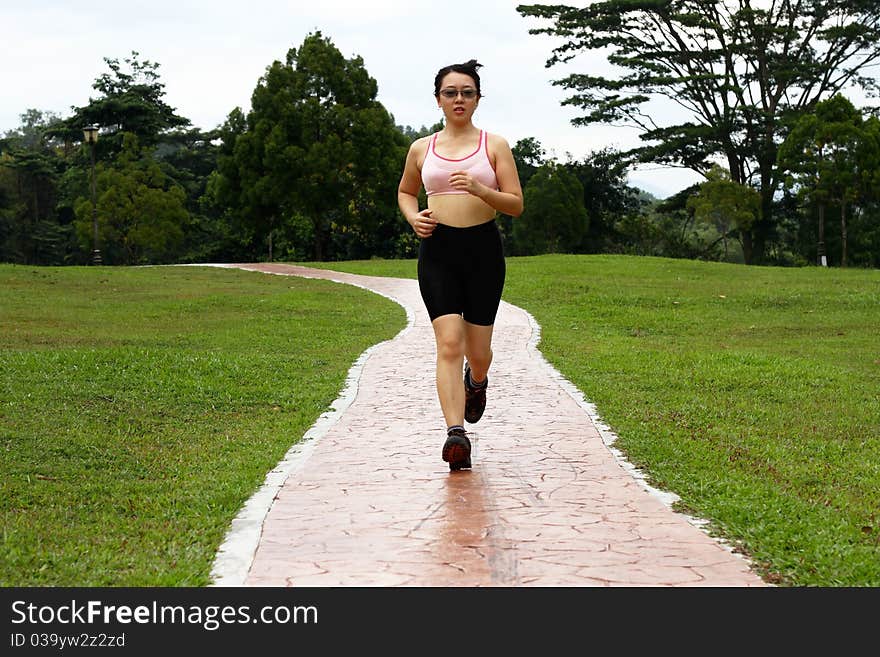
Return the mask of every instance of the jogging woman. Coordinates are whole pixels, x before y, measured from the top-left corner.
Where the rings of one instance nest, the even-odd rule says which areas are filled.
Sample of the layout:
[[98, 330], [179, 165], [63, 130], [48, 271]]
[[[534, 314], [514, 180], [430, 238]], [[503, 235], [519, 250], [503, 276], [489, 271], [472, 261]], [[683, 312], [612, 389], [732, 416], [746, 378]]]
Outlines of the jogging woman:
[[[398, 191], [398, 207], [420, 239], [418, 277], [421, 294], [433, 326], [437, 347], [436, 387], [448, 434], [441, 455], [452, 471], [471, 467], [471, 445], [463, 422], [477, 423], [485, 409], [489, 370], [493, 357], [491, 339], [505, 279], [505, 261], [495, 213], [519, 216], [523, 209], [522, 191], [510, 146], [505, 139], [475, 127], [472, 119], [481, 99], [479, 64], [472, 60], [439, 69], [434, 81], [434, 96], [446, 119], [442, 131], [415, 141], [410, 147]], [[429, 207], [419, 211], [418, 194], [424, 185]]]

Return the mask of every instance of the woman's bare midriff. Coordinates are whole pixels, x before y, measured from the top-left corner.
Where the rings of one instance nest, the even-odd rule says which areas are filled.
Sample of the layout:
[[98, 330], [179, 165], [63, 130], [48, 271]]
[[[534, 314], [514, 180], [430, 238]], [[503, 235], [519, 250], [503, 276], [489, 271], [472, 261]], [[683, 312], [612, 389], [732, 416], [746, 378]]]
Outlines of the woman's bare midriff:
[[495, 217], [496, 212], [493, 208], [477, 197], [470, 194], [442, 194], [428, 197], [428, 206], [432, 211], [431, 217], [441, 224], [456, 227], [469, 227], [488, 222]]

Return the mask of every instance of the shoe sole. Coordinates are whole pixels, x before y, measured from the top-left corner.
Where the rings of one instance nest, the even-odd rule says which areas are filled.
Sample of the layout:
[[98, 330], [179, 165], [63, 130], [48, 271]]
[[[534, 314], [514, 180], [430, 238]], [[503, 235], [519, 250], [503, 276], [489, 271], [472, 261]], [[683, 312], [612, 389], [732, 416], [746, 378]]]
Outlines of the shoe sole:
[[471, 450], [465, 445], [454, 443], [449, 445], [444, 446], [442, 454], [442, 459], [449, 464], [450, 470], [456, 471], [465, 468], [472, 468], [470, 456]]

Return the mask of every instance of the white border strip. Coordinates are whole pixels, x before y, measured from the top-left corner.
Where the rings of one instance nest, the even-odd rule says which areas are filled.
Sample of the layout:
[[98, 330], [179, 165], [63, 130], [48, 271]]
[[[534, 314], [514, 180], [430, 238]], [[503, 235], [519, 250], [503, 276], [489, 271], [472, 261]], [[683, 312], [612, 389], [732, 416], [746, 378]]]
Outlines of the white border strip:
[[538, 348], [541, 338], [541, 327], [529, 312], [521, 308], [519, 309], [527, 315], [531, 330], [531, 335], [528, 345], [529, 351], [544, 367], [549, 375], [585, 412], [598, 430], [603, 442], [618, 462], [620, 466], [630, 474], [644, 489], [659, 499], [666, 505], [670, 507], [681, 498], [674, 493], [661, 490], [649, 485], [643, 472], [628, 461], [622, 452], [612, 445], [618, 437], [609, 426], [602, 421], [594, 404], [586, 400], [584, 393], [566, 378], [549, 362]]
[[538, 348], [541, 336], [541, 327], [529, 312], [520, 308], [527, 315], [532, 332], [528, 346], [531, 353], [543, 366], [551, 378], [555, 380], [584, 411], [599, 431], [603, 442], [622, 468], [626, 471], [650, 494], [657, 498], [674, 513], [683, 517], [691, 524], [703, 531], [706, 535], [725, 549], [743, 560], [748, 564], [753, 563], [742, 553], [737, 551], [727, 542], [720, 537], [712, 535], [708, 530], [709, 521], [676, 510], [672, 505], [681, 499], [676, 493], [655, 488], [649, 484], [643, 471], [628, 461], [623, 453], [612, 445], [618, 437], [609, 426], [602, 421], [594, 404], [586, 400], [583, 393], [560, 373], [544, 356]]
[[335, 424], [357, 397], [359, 381], [365, 364], [374, 351], [389, 342], [402, 337], [413, 328], [415, 321], [414, 311], [400, 300], [364, 286], [347, 281], [280, 272], [266, 272], [223, 264], [197, 265], [227, 268], [235, 268], [262, 274], [270, 273], [286, 276], [298, 276], [304, 278], [315, 278], [358, 287], [387, 298], [403, 307], [407, 316], [407, 324], [394, 338], [373, 345], [363, 352], [349, 370], [346, 381], [339, 396], [331, 405], [331, 410], [322, 414], [311, 427], [288, 451], [283, 458], [267, 475], [263, 484], [248, 500], [233, 520], [223, 542], [218, 549], [211, 572], [212, 586], [244, 586], [260, 540], [264, 521], [279, 491], [290, 476], [304, 467], [319, 441]]

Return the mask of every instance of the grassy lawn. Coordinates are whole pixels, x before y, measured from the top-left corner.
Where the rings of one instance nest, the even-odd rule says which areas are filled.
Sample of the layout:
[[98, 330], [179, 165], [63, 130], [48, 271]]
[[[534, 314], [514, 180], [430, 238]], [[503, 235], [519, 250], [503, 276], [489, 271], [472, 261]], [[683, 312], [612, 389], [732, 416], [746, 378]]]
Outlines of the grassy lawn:
[[[174, 586], [207, 584], [212, 560], [231, 519], [280, 458], [336, 397], [351, 363], [370, 345], [393, 336], [405, 323], [404, 311], [381, 296], [329, 282], [205, 268], [44, 268], [0, 266], [0, 585]], [[509, 259], [505, 299], [530, 311], [542, 325], [541, 351], [593, 401], [620, 438], [616, 445], [660, 487], [681, 495], [681, 509], [710, 520], [712, 529], [752, 556], [766, 579], [784, 585], [879, 586], [880, 577], [880, 271], [760, 268], [666, 259], [613, 256], [544, 256]], [[324, 264], [327, 268], [373, 275], [415, 277], [415, 261], [377, 261]]]
[[[509, 259], [504, 299], [530, 311], [543, 328], [540, 348], [550, 362], [581, 389], [620, 438], [616, 445], [660, 487], [679, 494], [681, 509], [711, 521], [711, 529], [750, 554], [767, 580], [783, 585], [880, 586], [880, 271], [764, 268], [657, 258], [561, 255]], [[325, 265], [338, 270], [375, 275], [415, 277], [415, 261], [369, 261]]]
[[269, 471], [336, 398], [351, 364], [369, 346], [394, 336], [406, 323], [404, 311], [391, 301], [357, 288], [323, 281], [205, 268], [42, 268], [0, 265], [0, 586], [195, 586], [207, 584], [214, 555], [233, 517]]

